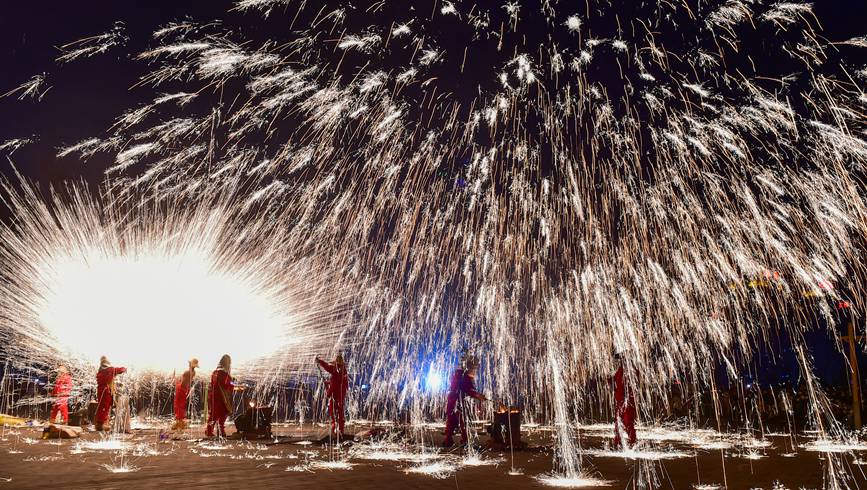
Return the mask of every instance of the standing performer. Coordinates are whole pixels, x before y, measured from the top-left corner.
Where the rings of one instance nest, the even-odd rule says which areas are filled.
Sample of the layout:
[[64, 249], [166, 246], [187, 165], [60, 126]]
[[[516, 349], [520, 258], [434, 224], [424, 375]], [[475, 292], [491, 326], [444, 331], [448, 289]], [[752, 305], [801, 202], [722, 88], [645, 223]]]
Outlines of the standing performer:
[[233, 407], [232, 400], [232, 392], [234, 388], [231, 376], [231, 357], [227, 354], [222, 356], [217, 367], [212, 373], [208, 396], [209, 409], [208, 420], [206, 430], [206, 434], [209, 438], [214, 436], [214, 429], [216, 424], [218, 431], [218, 435], [225, 437], [225, 422], [228, 416], [232, 411]]
[[195, 370], [199, 365], [199, 361], [194, 358], [189, 361], [188, 368], [182, 375], [175, 380], [176, 385], [176, 390], [174, 403], [175, 422], [171, 430], [182, 430], [187, 427], [186, 416], [187, 408], [189, 401], [189, 396], [193, 380], [195, 376]]
[[72, 378], [68, 371], [64, 365], [59, 365], [57, 369], [58, 373], [55, 382], [51, 395], [54, 399], [54, 403], [50, 415], [50, 423], [55, 423], [59, 413], [62, 417], [62, 424], [67, 425], [69, 420], [68, 413], [68, 399], [72, 389]]
[[95, 419], [95, 427], [97, 431], [110, 430], [110, 415], [114, 400], [115, 389], [114, 380], [115, 376], [126, 372], [126, 367], [112, 367], [105, 355], [100, 358], [100, 368], [96, 375], [97, 381], [97, 400], [98, 402]]
[[463, 445], [468, 442], [468, 438], [466, 426], [466, 418], [464, 400], [466, 396], [482, 401], [487, 401], [486, 397], [475, 389], [475, 378], [479, 363], [475, 357], [470, 357], [465, 360], [465, 367], [460, 367], [454, 371], [450, 381], [450, 386], [447, 399], [445, 437], [443, 447], [451, 447], [453, 443], [453, 435], [455, 428], [459, 425]]
[[[331, 378], [327, 383], [326, 395], [329, 401], [329, 412], [332, 422], [331, 430], [332, 434], [340, 435], [344, 434], [345, 418], [344, 410], [346, 394], [348, 387], [348, 375], [342, 354], [339, 353], [332, 364], [322, 360], [317, 354], [316, 361], [320, 367], [330, 374]], [[335, 427], [337, 431], [335, 434]]]
[[[616, 353], [615, 358], [618, 368], [613, 378], [615, 403], [615, 431], [614, 446], [618, 448], [627, 449], [635, 445], [636, 441], [635, 418], [636, 420], [636, 409], [634, 397], [632, 389], [628, 386], [621, 353]], [[622, 442], [626, 438], [626, 445]]]

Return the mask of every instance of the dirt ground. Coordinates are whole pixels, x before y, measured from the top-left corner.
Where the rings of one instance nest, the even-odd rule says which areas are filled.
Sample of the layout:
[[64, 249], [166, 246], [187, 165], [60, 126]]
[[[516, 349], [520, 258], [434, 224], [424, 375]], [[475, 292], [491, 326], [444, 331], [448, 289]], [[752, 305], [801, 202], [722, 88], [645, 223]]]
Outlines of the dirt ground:
[[[0, 440], [0, 489], [71, 488], [127, 489], [148, 488], [268, 488], [287, 487], [303, 489], [430, 488], [546, 488], [537, 478], [552, 471], [551, 430], [544, 428], [526, 428], [525, 439], [532, 449], [513, 453], [481, 449], [478, 457], [468, 458], [462, 449], [441, 450], [434, 447], [441, 442], [440, 427], [430, 426], [412, 429], [415, 439], [425, 441], [429, 447], [423, 450], [420, 444], [369, 442], [346, 444], [340, 449], [317, 441], [327, 433], [322, 426], [294, 425], [275, 426], [276, 441], [202, 440], [203, 428], [196, 426], [182, 434], [170, 434], [184, 440], [160, 439], [160, 430], [156, 425], [135, 429], [132, 434], [112, 437], [89, 431], [77, 440], [41, 440], [41, 427], [4, 428]], [[603, 481], [583, 488], [648, 488], [683, 489], [697, 488], [768, 489], [822, 488], [829, 457], [836, 458], [853, 478], [845, 485], [851, 488], [867, 488], [861, 465], [861, 448], [834, 455], [808, 450], [810, 439], [793, 440], [784, 436], [769, 436], [759, 440], [697, 431], [683, 431], [649, 428], [639, 431], [640, 447], [629, 458], [620, 452], [606, 452], [611, 428], [604, 426], [583, 427], [578, 434], [584, 474]], [[361, 434], [371, 426], [354, 425], [350, 431]], [[482, 447], [488, 436], [479, 436]]]

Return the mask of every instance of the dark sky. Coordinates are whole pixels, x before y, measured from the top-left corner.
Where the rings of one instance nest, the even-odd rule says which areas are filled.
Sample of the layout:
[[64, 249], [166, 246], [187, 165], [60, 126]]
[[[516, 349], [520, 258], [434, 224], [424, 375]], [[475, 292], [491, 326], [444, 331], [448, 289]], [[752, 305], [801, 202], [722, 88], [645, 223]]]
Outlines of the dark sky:
[[[57, 161], [55, 146], [73, 143], [83, 138], [101, 135], [119, 113], [144, 101], [149, 92], [134, 93], [128, 90], [132, 81], [143, 71], [143, 66], [128, 59], [127, 54], [147, 46], [154, 28], [173, 20], [190, 17], [196, 20], [211, 20], [225, 12], [232, 3], [226, 1], [180, 2], [167, 0], [129, 1], [100, 0], [80, 2], [16, 2], [4, 7], [4, 15], [0, 22], [0, 92], [4, 93], [40, 73], [47, 73], [51, 89], [41, 102], [6, 97], [0, 100], [0, 141], [36, 135], [38, 144], [25, 146], [13, 155], [15, 163], [24, 174], [42, 181], [53, 181], [84, 176], [91, 181], [99, 180], [101, 166], [97, 164], [81, 167], [75, 160]], [[108, 31], [116, 22], [123, 22], [130, 40], [128, 45], [111, 51], [108, 55], [58, 66], [54, 59], [61, 53], [58, 47], [78, 39]], [[9, 165], [3, 162], [3, 172], [7, 171]]]
[[[129, 92], [130, 84], [146, 70], [146, 65], [133, 62], [127, 56], [152, 44], [151, 35], [156, 28], [171, 21], [190, 18], [196, 21], [231, 18], [232, 24], [241, 23], [253, 28], [262, 20], [255, 14], [227, 13], [233, 2], [225, 0], [180, 1], [172, 0], [105, 0], [74, 2], [54, 0], [47, 2], [6, 2], [0, 21], [0, 93], [4, 93], [40, 73], [48, 73], [48, 83], [52, 88], [41, 102], [29, 100], [19, 101], [14, 97], [0, 98], [0, 142], [10, 139], [37, 136], [37, 144], [21, 148], [14, 155], [14, 162], [24, 174], [43, 182], [82, 177], [98, 182], [103, 166], [98, 160], [82, 167], [72, 158], [57, 161], [55, 147], [73, 143], [87, 137], [99, 136], [123, 110], [148, 101], [149, 90]], [[867, 33], [867, 0], [820, 0], [815, 3], [815, 11], [829, 40], [843, 40]], [[116, 48], [107, 55], [59, 66], [54, 60], [60, 53], [58, 46], [111, 29], [116, 22], [123, 22], [129, 41], [125, 47]], [[269, 22], [279, 24], [287, 16], [275, 11]], [[414, 2], [427, 11], [432, 0]], [[8, 163], [1, 162], [2, 173], [8, 172]]]

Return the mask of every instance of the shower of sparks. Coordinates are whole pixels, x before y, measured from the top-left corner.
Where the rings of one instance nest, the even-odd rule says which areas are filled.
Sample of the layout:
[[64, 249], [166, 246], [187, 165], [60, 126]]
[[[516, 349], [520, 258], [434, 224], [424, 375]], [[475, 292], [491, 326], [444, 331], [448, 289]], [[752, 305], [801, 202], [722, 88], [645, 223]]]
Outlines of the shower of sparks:
[[0, 142], [0, 153], [5, 153], [9, 155], [13, 154], [16, 150], [25, 145], [33, 143], [33, 140], [28, 138], [18, 138], [14, 139], [8, 140]]
[[0, 94], [0, 98], [10, 96], [17, 95], [18, 100], [23, 100], [27, 98], [33, 99], [40, 102], [45, 95], [49, 91], [51, 87], [46, 85], [46, 75], [42, 74], [33, 76], [33, 77], [19, 86], [5, 93]]
[[275, 370], [292, 368], [293, 359], [283, 356], [297, 348], [327, 350], [337, 329], [319, 322], [336, 322], [339, 284], [321, 282], [311, 260], [301, 260], [288, 264], [267, 251], [283, 236], [261, 223], [235, 224], [236, 215], [219, 206], [199, 207], [179, 206], [164, 213], [156, 208], [135, 207], [121, 217], [89, 196], [86, 189], [74, 186], [42, 207], [28, 207], [34, 197], [27, 186], [21, 194], [7, 187], [7, 203], [17, 211], [18, 220], [13, 226], [0, 228], [5, 245], [0, 252], [4, 260], [3, 274], [12, 279], [2, 285], [4, 311], [18, 311], [12, 338], [22, 351], [10, 353], [31, 360], [61, 357], [88, 373], [103, 353], [138, 372], [153, 371], [170, 373], [194, 355], [206, 366], [216, 366], [226, 340], [241, 335], [244, 341], [232, 345], [234, 364], [260, 380], [276, 374]]
[[[614, 371], [614, 352], [626, 352], [627, 376], [643, 411], [668, 398], [675, 379], [693, 394], [710, 391], [716, 365], [724, 365], [733, 379], [748, 369], [759, 344], [772, 344], [780, 331], [792, 340], [807, 388], [812, 424], [827, 438], [846, 439], [814, 377], [804, 334], [818, 316], [829, 320], [842, 302], [862, 315], [867, 265], [860, 256], [867, 245], [865, 72], [828, 59], [830, 50], [864, 49], [863, 38], [827, 41], [809, 3], [725, 0], [668, 2], [594, 1], [579, 5], [554, 2], [442, 2], [440, 9], [417, 9], [408, 1], [348, 10], [340, 0], [240, 0], [232, 8], [248, 15], [288, 16], [284, 33], [261, 35], [231, 26], [234, 18], [202, 25], [187, 21], [157, 27], [149, 48], [130, 57], [151, 70], [130, 84], [152, 102], [120, 111], [106, 132], [58, 149], [58, 158], [110, 158], [98, 201], [76, 184], [46, 197], [8, 184], [3, 194], [17, 220], [0, 231], [0, 331], [16, 363], [31, 365], [73, 355], [76, 378], [90, 378], [98, 355], [167, 372], [192, 355], [215, 360], [228, 346], [262, 383], [299, 372], [314, 354], [346, 350], [355, 380], [376, 380], [351, 415], [377, 420], [393, 419], [410, 409], [416, 422], [442, 410], [443, 400], [425, 389], [422, 373], [449, 372], [465, 346], [482, 357], [481, 385], [493, 397], [522, 405], [535, 420], [553, 420], [560, 474], [544, 483], [601, 484], [581, 477], [574, 419], [586, 399], [609, 400], [604, 380]], [[59, 63], [94, 57], [127, 44], [122, 24], [109, 32], [63, 45]], [[36, 77], [6, 95], [38, 94], [45, 81]], [[437, 462], [408, 470], [447, 475], [455, 467]], [[696, 445], [724, 443], [702, 438]]]

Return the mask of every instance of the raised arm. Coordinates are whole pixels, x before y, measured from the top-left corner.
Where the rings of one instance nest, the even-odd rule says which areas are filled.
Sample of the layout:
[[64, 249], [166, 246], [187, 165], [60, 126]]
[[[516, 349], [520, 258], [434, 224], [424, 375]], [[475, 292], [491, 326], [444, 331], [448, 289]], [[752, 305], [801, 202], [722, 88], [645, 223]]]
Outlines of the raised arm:
[[318, 358], [317, 357], [316, 361], [320, 366], [330, 374], [335, 374], [335, 367], [329, 363]]

